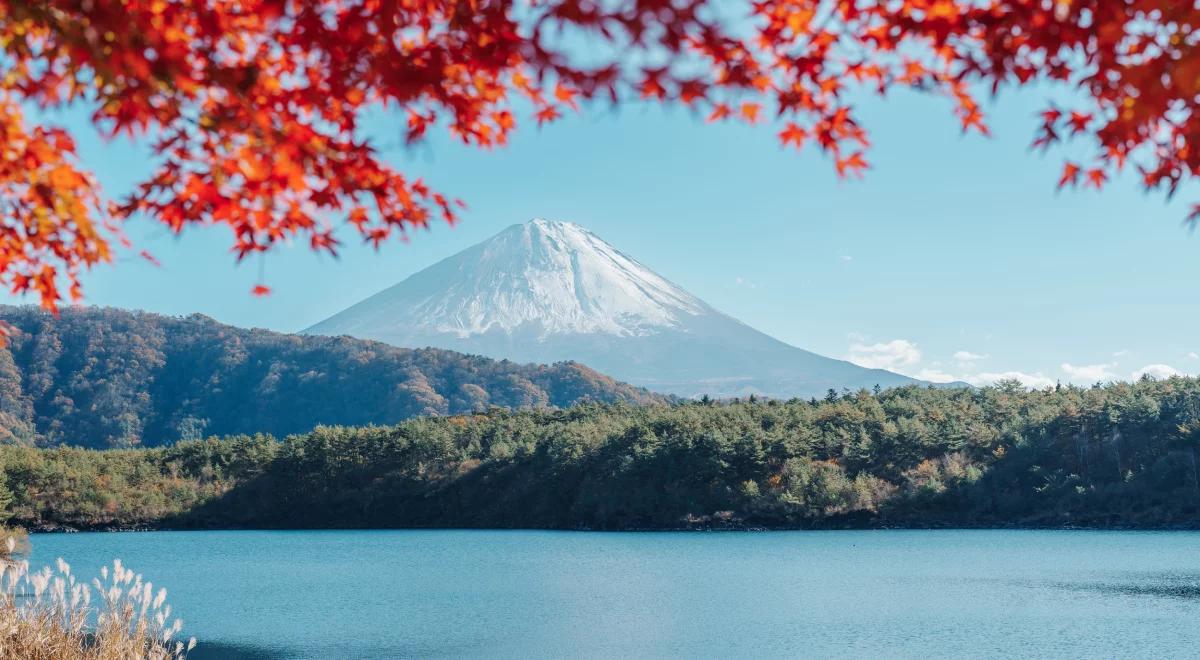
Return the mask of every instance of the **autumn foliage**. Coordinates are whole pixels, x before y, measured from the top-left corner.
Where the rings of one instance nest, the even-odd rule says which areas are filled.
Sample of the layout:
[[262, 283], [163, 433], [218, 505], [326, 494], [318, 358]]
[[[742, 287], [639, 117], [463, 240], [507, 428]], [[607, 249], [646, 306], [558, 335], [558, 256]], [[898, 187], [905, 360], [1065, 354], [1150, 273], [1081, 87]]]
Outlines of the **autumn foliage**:
[[[1039, 149], [1076, 137], [1087, 143], [1088, 157], [1066, 162], [1058, 185], [1102, 185], [1121, 167], [1136, 166], [1147, 187], [1174, 191], [1200, 167], [1200, 155], [1188, 147], [1200, 131], [1196, 107], [1200, 70], [1194, 26], [1200, 26], [1200, 11], [1190, 2], [1103, 0], [510, 0], [52, 0], [44, 2], [0, 2], [0, 36], [5, 74], [0, 83], [0, 214], [0, 283], [17, 293], [32, 292], [52, 309], [67, 295], [78, 298], [80, 270], [111, 258], [123, 221], [139, 215], [179, 232], [196, 223], [229, 227], [238, 259], [266, 251], [286, 240], [304, 240], [316, 251], [336, 252], [335, 230], [346, 225], [372, 245], [438, 219], [454, 222], [457, 203], [386, 163], [360, 129], [365, 111], [384, 106], [403, 123], [410, 143], [437, 129], [482, 148], [503, 145], [522, 117], [543, 125], [588, 101], [621, 102], [640, 100], [688, 105], [710, 120], [770, 124], [786, 148], [816, 144], [842, 176], [858, 176], [868, 167], [868, 133], [856, 119], [852, 99], [902, 86], [946, 96], [963, 130], [988, 132], [976, 97], [1007, 86], [1053, 80], [1071, 101], [1045, 109], [1033, 139]], [[105, 136], [127, 134], [153, 145], [154, 172], [126, 196], [107, 197], [78, 161], [70, 134], [42, 122], [44, 108], [82, 107]]]

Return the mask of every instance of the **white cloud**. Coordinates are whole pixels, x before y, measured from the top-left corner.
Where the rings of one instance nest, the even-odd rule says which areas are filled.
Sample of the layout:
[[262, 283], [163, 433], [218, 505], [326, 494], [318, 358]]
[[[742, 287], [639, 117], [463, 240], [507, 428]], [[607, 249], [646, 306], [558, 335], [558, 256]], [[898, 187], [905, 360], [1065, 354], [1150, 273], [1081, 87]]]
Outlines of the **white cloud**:
[[1144, 375], [1149, 375], [1156, 379], [1165, 379], [1177, 375], [1183, 376], [1185, 373], [1173, 367], [1163, 364], [1151, 364], [1143, 367], [1133, 372], [1131, 376], [1134, 380], [1140, 379]]
[[959, 366], [969, 366], [980, 360], [988, 359], [989, 355], [970, 352], [970, 351], [961, 350], [955, 352], [952, 357]]
[[1193, 351], [1188, 353], [1188, 357], [1191, 359], [1200, 359], [1200, 354], [1197, 354], [1199, 353]]
[[1122, 357], [1130, 353], [1130, 351], [1126, 349], [1122, 349], [1112, 353], [1112, 356], [1114, 359]]
[[853, 261], [853, 257], [849, 255], [842, 255], [841, 254], [840, 259], [845, 262]]
[[847, 360], [864, 367], [893, 370], [914, 365], [921, 360], [921, 354], [916, 344], [904, 339], [897, 339], [892, 341], [869, 344], [857, 342], [850, 345]]
[[1009, 371], [1005, 372], [988, 372], [969, 375], [962, 378], [973, 385], [980, 386], [992, 385], [997, 382], [1007, 380], [1017, 380], [1027, 387], [1040, 389], [1046, 387], [1055, 385], [1056, 381], [1039, 372], [1032, 374], [1016, 371]]
[[739, 286], [745, 286], [752, 289], [756, 288], [757, 286], [755, 283], [740, 276], [736, 276], [735, 279], [735, 283]]
[[1061, 366], [1062, 371], [1067, 375], [1068, 380], [1077, 384], [1090, 384], [1105, 381], [1117, 380], [1118, 376], [1110, 370], [1115, 365], [1106, 363], [1105, 364], [1085, 365], [1076, 366], [1069, 363], [1063, 363]]
[[962, 380], [963, 379], [935, 368], [927, 368], [919, 371], [912, 375], [919, 379], [937, 383], [945, 383]]
[[[934, 383], [965, 382], [978, 387], [989, 386], [1001, 381], [1016, 381], [1028, 388], [1041, 389], [1054, 386], [1060, 382], [1086, 386], [1099, 382], [1117, 381], [1127, 377], [1116, 374], [1117, 362], [1081, 365], [1064, 362], [1059, 365], [1062, 377], [1056, 377], [1052, 371], [975, 371], [974, 367], [978, 362], [990, 359], [989, 355], [966, 350], [958, 350], [951, 354], [952, 361], [923, 360], [922, 351], [915, 342], [905, 339], [873, 342], [864, 334], [852, 332], [848, 334], [849, 346], [845, 359], [863, 367], [884, 369]], [[1135, 371], [1128, 378], [1135, 380], [1146, 374], [1158, 379], [1164, 379], [1174, 375], [1188, 375], [1183, 371], [1167, 364], [1151, 364]], [[1115, 355], [1131, 354], [1131, 351], [1117, 351]], [[1200, 360], [1200, 354], [1192, 352], [1189, 356]]]

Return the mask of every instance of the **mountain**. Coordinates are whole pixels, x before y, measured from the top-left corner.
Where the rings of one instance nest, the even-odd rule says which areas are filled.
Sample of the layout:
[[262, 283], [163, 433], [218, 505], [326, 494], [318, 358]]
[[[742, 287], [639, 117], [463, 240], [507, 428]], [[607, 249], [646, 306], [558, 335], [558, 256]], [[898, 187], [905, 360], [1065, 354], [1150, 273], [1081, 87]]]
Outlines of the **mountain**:
[[177, 318], [112, 309], [67, 309], [58, 318], [33, 307], [0, 307], [0, 320], [16, 327], [6, 346], [0, 348], [0, 442], [77, 445], [97, 448], [166, 444], [182, 438], [264, 432], [279, 436], [306, 431], [317, 425], [391, 424], [418, 415], [468, 413], [494, 406], [509, 408], [563, 407], [586, 401], [646, 403], [668, 399], [616, 381], [579, 364], [522, 365], [438, 349], [409, 350], [363, 339], [301, 336], [232, 327], [200, 315]]
[[783, 343], [722, 313], [576, 224], [539, 219], [510, 227], [490, 239], [446, 259], [304, 331], [309, 334], [371, 338], [399, 346], [435, 346], [524, 362], [578, 361], [614, 377], [659, 392], [691, 397], [706, 395], [721, 397], [760, 394], [775, 397], [820, 396], [832, 389], [913, 384], [923, 382], [898, 374], [829, 358]]

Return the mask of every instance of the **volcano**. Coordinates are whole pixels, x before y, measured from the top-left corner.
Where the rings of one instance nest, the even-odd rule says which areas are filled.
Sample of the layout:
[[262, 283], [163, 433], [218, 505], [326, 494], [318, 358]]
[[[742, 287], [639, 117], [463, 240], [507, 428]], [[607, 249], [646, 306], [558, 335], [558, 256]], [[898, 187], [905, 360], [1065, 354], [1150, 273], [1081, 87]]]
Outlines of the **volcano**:
[[444, 260], [304, 331], [309, 334], [354, 336], [406, 347], [430, 346], [523, 362], [577, 361], [619, 379], [658, 392], [688, 397], [710, 396], [722, 398], [755, 394], [779, 398], [822, 396], [831, 389], [925, 384], [900, 374], [825, 357], [772, 338], [719, 311], [577, 224], [538, 219], [509, 227], [497, 235]]

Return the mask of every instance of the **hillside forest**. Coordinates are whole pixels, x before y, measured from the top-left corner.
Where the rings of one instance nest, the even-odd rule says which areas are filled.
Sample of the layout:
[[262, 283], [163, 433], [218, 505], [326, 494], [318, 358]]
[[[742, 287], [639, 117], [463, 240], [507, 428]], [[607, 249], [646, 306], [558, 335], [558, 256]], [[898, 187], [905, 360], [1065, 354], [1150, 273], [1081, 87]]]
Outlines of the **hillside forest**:
[[413, 418], [392, 426], [324, 427], [280, 438], [263, 433], [185, 441], [162, 447], [101, 451], [76, 447], [38, 448], [12, 444], [0, 447], [0, 460], [14, 522], [33, 529], [309, 527], [496, 527], [634, 529], [753, 527], [1010, 526], [1195, 527], [1200, 523], [1200, 380], [1177, 377], [1085, 388], [1065, 386], [1029, 391], [1014, 381], [977, 389], [937, 389], [914, 386], [879, 391], [831, 392], [823, 400], [696, 402], [645, 405], [586, 403], [559, 410], [541, 409]]
[[95, 448], [116, 448], [165, 445], [181, 440], [259, 432], [282, 436], [324, 425], [393, 424], [417, 415], [450, 415], [483, 411], [493, 406], [515, 409], [563, 407], [582, 402], [662, 403], [666, 398], [616, 381], [579, 364], [525, 365], [433, 348], [407, 349], [353, 338], [294, 335], [232, 327], [200, 315], [179, 318], [102, 308], [65, 309], [58, 318], [35, 307], [0, 307], [0, 320], [16, 329], [0, 351], [0, 442], [42, 446], [69, 445]]

